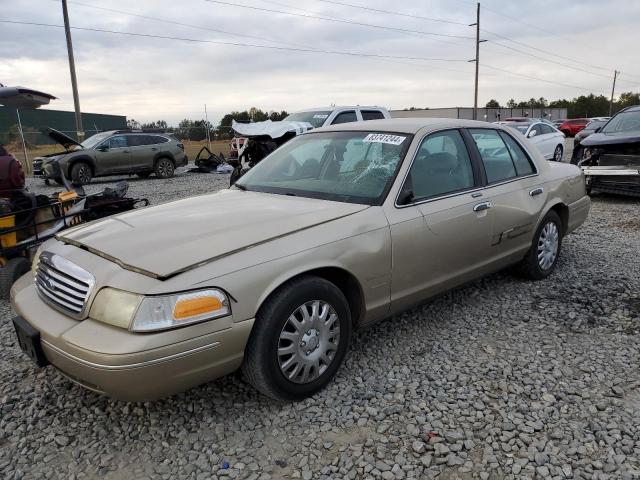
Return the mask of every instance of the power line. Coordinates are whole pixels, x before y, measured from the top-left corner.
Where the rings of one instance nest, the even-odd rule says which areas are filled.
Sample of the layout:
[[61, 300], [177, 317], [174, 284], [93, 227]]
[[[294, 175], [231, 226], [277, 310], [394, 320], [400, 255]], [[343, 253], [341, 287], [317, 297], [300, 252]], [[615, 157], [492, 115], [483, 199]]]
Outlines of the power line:
[[109, 8], [99, 6], [70, 0], [69, 3], [85, 7], [139, 18], [159, 22], [181, 26], [234, 36], [247, 38], [281, 44], [299, 46], [302, 44], [296, 44], [289, 42], [282, 41], [260, 36], [241, 34], [233, 32], [204, 26], [178, 22], [172, 19], [167, 19], [145, 15]]
[[[525, 47], [545, 54], [554, 56], [561, 59], [569, 61], [595, 69], [603, 71], [609, 71], [609, 69], [607, 68], [573, 59], [572, 58], [557, 54], [553, 52], [539, 48], [517, 40], [508, 37], [485, 29], [483, 29], [483, 32]], [[634, 76], [636, 75], [626, 74], [629, 76]], [[608, 75], [604, 77], [609, 78]]]
[[482, 65], [482, 66], [493, 70], [524, 78], [530, 79], [551, 84], [587, 91], [592, 92], [593, 90], [589, 88], [579, 86], [545, 79], [515, 72], [497, 67], [485, 64]]
[[464, 26], [468, 26], [468, 23], [463, 22], [459, 22], [441, 18], [429, 17], [418, 15], [380, 9], [359, 5], [341, 2], [333, 0], [315, 0], [320, 2], [337, 5], [360, 9], [374, 12], [387, 14], [409, 18], [451, 24]]
[[[391, 59], [450, 62], [468, 62], [464, 59], [462, 59], [399, 56], [378, 54], [370, 54], [358, 52], [351, 52], [334, 50], [314, 49], [291, 47], [284, 47], [268, 45], [261, 45], [235, 42], [231, 42], [180, 37], [111, 30], [87, 27], [70, 27], [74, 30], [105, 33], [138, 37], [151, 38], [199, 43], [215, 44], [222, 45], [244, 47], [290, 51], [328, 54], [341, 55], [355, 57]], [[6, 20], [0, 20], [0, 23], [35, 26], [58, 28], [64, 28], [64, 25], [33, 22]]]
[[473, 39], [473, 37], [458, 35], [430, 32], [383, 25], [360, 22], [355, 21], [322, 16], [308, 13], [297, 13], [248, 5], [229, 2], [218, 0], [204, 0], [208, 2], [221, 5], [237, 7], [253, 10], [299, 17], [333, 22], [367, 27], [420, 35], [462, 39]]

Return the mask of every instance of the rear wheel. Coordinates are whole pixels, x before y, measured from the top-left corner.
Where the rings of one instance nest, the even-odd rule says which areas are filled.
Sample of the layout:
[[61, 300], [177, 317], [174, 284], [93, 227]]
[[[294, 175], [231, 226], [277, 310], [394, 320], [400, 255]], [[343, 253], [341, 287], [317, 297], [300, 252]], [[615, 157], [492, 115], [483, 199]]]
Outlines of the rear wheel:
[[526, 255], [518, 266], [519, 273], [523, 276], [533, 280], [537, 280], [545, 278], [551, 274], [555, 268], [561, 248], [563, 227], [562, 222], [558, 214], [552, 209], [544, 218], [536, 231], [530, 248]]
[[23, 257], [17, 257], [8, 260], [4, 266], [0, 267], [0, 295], [4, 298], [8, 298], [13, 283], [30, 270], [31, 264], [27, 258]]
[[340, 290], [332, 283], [317, 277], [310, 276], [297, 279], [286, 284], [270, 297], [261, 308], [255, 320], [254, 327], [246, 347], [242, 370], [249, 383], [264, 394], [278, 400], [301, 400], [319, 391], [330, 382], [340, 366], [346, 354], [351, 334], [351, 318], [348, 302]]
[[80, 162], [73, 165], [71, 169], [71, 180], [74, 185], [84, 185], [90, 183], [92, 178], [92, 172], [91, 168], [88, 164], [83, 162]]
[[554, 151], [553, 160], [557, 162], [561, 162], [562, 161], [563, 153], [563, 146], [559, 144], [560, 145], [557, 145]]
[[168, 158], [163, 157], [159, 159], [156, 163], [155, 169], [155, 173], [158, 178], [162, 178], [164, 179], [173, 177], [175, 169], [173, 162]]

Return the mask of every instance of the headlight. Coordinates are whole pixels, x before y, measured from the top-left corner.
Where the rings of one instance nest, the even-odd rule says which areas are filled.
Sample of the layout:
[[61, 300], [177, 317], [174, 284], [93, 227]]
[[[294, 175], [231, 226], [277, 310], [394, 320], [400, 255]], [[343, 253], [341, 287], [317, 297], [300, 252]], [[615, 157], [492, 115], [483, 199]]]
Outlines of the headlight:
[[231, 312], [227, 296], [221, 291], [217, 289], [208, 289], [161, 296], [144, 296], [106, 287], [100, 291], [93, 303], [90, 313], [91, 318], [106, 323], [136, 332], [148, 332], [173, 328], [200, 322], [229, 315]]
[[40, 255], [42, 253], [43, 249], [43, 245], [41, 244], [37, 249], [32, 259], [31, 270], [34, 276], [36, 273]]

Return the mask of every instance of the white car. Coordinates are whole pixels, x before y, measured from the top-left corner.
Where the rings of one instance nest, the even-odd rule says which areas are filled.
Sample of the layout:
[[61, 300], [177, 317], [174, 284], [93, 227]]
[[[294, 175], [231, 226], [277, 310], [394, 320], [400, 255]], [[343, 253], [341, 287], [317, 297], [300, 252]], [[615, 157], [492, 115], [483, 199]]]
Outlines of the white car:
[[534, 122], [530, 123], [518, 122], [503, 123], [516, 130], [530, 140], [530, 142], [536, 146], [545, 159], [562, 162], [564, 147], [565, 135], [561, 132], [546, 122]]

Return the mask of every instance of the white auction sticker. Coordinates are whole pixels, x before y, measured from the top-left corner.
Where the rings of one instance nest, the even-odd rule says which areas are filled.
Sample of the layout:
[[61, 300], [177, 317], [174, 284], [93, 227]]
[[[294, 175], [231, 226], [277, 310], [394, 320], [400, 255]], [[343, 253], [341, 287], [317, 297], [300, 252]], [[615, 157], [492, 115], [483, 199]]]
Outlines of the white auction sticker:
[[312, 117], [315, 119], [324, 119], [328, 118], [329, 115], [327, 114], [316, 114]]
[[402, 144], [406, 137], [394, 135], [386, 134], [368, 134], [363, 140], [363, 142], [378, 143], [382, 143], [394, 145], [398, 145]]

